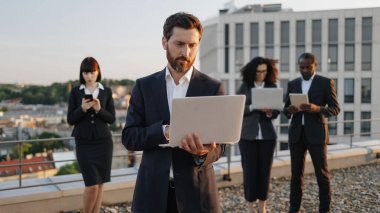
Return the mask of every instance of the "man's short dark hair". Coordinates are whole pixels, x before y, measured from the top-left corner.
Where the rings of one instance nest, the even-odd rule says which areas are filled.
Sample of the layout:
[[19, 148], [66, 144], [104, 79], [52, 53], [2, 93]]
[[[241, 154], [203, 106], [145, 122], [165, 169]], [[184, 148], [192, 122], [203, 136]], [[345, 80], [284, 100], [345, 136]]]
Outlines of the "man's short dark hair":
[[167, 18], [163, 27], [163, 35], [168, 41], [172, 35], [174, 26], [175, 27], [177, 27], [185, 29], [192, 29], [196, 28], [199, 33], [199, 39], [201, 40], [202, 35], [203, 31], [203, 28], [199, 19], [195, 16], [191, 14], [183, 12], [179, 12], [172, 15]]
[[310, 53], [303, 53], [299, 56], [298, 60], [298, 64], [299, 64], [301, 59], [311, 59], [312, 64], [317, 64], [317, 60], [314, 54]]

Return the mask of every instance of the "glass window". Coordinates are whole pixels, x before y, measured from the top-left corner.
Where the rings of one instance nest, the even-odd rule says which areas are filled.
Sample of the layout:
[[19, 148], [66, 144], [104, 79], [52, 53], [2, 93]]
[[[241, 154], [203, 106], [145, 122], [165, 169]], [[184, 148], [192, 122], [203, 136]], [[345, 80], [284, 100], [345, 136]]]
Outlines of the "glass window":
[[286, 97], [286, 93], [288, 88], [288, 84], [289, 80], [287, 79], [280, 79], [280, 88], [283, 88], [283, 101], [284, 101]]
[[251, 46], [254, 46], [258, 47], [259, 43], [259, 28], [258, 23], [251, 23], [250, 26], [250, 42]]
[[338, 67], [338, 46], [336, 45], [332, 45], [332, 44], [328, 46], [328, 70], [331, 71], [337, 71]]
[[344, 111], [344, 122], [345, 120], [344, 127], [344, 134], [353, 134], [354, 130], [354, 121], [353, 123], [354, 117], [354, 112], [350, 111], [346, 111], [345, 113]]
[[372, 41], [372, 17], [364, 17], [362, 20], [362, 41]]
[[229, 73], [229, 24], [225, 24], [224, 29], [224, 42], [225, 46], [224, 51], [224, 71], [225, 73]]
[[244, 64], [244, 55], [243, 48], [241, 47], [237, 48], [235, 48], [235, 66], [236, 72], [239, 72], [242, 67]]
[[320, 44], [316, 44], [318, 45], [313, 45], [312, 48], [312, 53], [316, 56], [317, 62], [317, 71], [320, 71], [321, 69], [322, 62], [321, 59], [322, 58], [321, 53], [321, 49], [322, 49]]
[[[329, 130], [329, 134], [332, 135], [337, 135], [337, 123], [329, 123], [328, 126]], [[337, 116], [332, 116], [328, 118], [329, 122], [336, 122], [337, 120]]]
[[281, 24], [281, 45], [289, 44], [289, 21], [282, 21]]
[[372, 44], [362, 44], [362, 70], [367, 71], [371, 70], [372, 68]]
[[354, 44], [346, 44], [345, 47], [345, 70], [348, 71], [352, 71], [354, 70], [355, 56], [355, 48]]
[[345, 21], [345, 41], [348, 42], [355, 42], [355, 18], [346, 18]]
[[250, 58], [253, 59], [255, 57], [259, 56], [259, 48], [257, 47], [251, 47], [250, 52]]
[[296, 21], [296, 43], [299, 44], [304, 44], [305, 42], [305, 21]]
[[337, 43], [338, 41], [338, 20], [336, 19], [329, 19], [328, 24], [328, 40], [330, 44], [332, 42]]
[[361, 87], [361, 103], [371, 103], [371, 79], [369, 78], [363, 78], [361, 84], [362, 82]]
[[272, 22], [266, 22], [265, 25], [265, 56], [271, 58], [275, 57], [274, 56], [274, 23]]
[[244, 63], [244, 57], [243, 44], [244, 40], [243, 31], [243, 24], [241, 23], [237, 23], [235, 26], [235, 72], [239, 72]]
[[281, 46], [280, 53], [280, 71], [283, 72], [289, 72], [289, 46]]
[[321, 34], [322, 36], [321, 29], [322, 29], [321, 26], [321, 20], [312, 20], [312, 43], [316, 43], [320, 44], [321, 42]]
[[265, 52], [265, 56], [269, 58], [274, 58], [274, 48], [272, 47], [266, 47]]
[[[370, 131], [371, 133], [371, 121], [362, 121], [361, 124], [361, 136], [371, 136]], [[371, 112], [367, 112], [363, 111], [362, 113], [361, 111], [361, 120], [370, 119], [371, 119]]]
[[296, 67], [298, 67], [298, 60], [299, 56], [303, 53], [305, 53], [305, 45], [297, 45], [296, 48], [296, 58], [295, 56], [296, 62]]
[[266, 22], [265, 25], [265, 42], [266, 46], [270, 45], [274, 45], [274, 23], [272, 22]]
[[237, 25], [236, 23], [235, 36], [235, 44], [238, 48], [238, 46], [241, 47], [243, 46], [244, 39], [243, 34], [244, 36], [243, 31], [243, 25], [242, 23], [238, 23]]
[[288, 134], [288, 128], [289, 130], [288, 123], [289, 121], [287, 117], [282, 113], [280, 115], [280, 124], [283, 125], [287, 125], [285, 126], [281, 126], [280, 129], [280, 134]]
[[354, 101], [354, 79], [345, 79], [344, 82], [344, 102], [347, 103], [353, 103]]

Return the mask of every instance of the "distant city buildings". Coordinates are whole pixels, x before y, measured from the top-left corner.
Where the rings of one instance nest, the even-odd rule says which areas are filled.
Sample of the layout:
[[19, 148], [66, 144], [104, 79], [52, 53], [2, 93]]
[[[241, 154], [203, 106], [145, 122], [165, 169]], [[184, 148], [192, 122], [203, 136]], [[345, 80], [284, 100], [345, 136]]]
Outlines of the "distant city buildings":
[[[334, 137], [334, 135], [355, 134], [354, 138], [359, 138], [361, 134], [379, 138], [378, 134], [371, 134], [367, 132], [379, 132], [380, 128], [379, 121], [365, 121], [359, 122], [360, 119], [376, 119], [380, 117], [380, 99], [376, 98], [380, 88], [380, 31], [380, 8], [347, 9], [337, 10], [313, 11], [295, 12], [290, 9], [283, 9], [281, 4], [259, 5], [247, 5], [241, 8], [237, 8], [231, 3], [226, 9], [220, 10], [219, 16], [204, 21], [204, 33], [200, 49], [200, 69], [205, 72], [221, 80], [229, 94], [235, 94], [241, 83], [240, 69], [253, 58], [257, 56], [271, 57], [279, 60], [279, 86], [286, 91], [288, 81], [299, 77], [297, 62], [298, 56], [304, 52], [311, 52], [317, 56], [318, 60], [317, 73], [335, 80], [336, 87], [341, 109], [339, 116], [328, 119], [339, 123], [330, 125], [330, 135], [332, 135], [333, 141], [348, 140], [342, 137]], [[287, 138], [287, 127], [281, 127], [279, 140], [285, 142]], [[278, 120], [282, 124], [287, 124], [288, 120], [283, 116]], [[349, 123], [342, 123], [349, 120], [357, 120], [357, 122]]]

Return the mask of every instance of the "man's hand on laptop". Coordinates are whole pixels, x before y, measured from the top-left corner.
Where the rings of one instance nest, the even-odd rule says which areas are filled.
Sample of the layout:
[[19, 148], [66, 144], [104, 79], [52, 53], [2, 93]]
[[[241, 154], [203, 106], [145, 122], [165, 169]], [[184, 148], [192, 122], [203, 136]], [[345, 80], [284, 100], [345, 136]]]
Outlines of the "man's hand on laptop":
[[215, 142], [214, 142], [210, 144], [205, 144], [203, 145], [200, 139], [198, 134], [194, 133], [190, 134], [188, 134], [181, 142], [180, 146], [179, 147], [192, 154], [201, 156], [206, 154], [215, 149], [217, 145], [216, 144]]

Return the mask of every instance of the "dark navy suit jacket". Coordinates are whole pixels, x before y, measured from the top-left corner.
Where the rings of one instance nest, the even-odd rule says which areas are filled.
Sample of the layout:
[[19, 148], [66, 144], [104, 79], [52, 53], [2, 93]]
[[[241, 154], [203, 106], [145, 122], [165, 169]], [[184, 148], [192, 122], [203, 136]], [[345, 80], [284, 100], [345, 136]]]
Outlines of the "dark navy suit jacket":
[[340, 110], [333, 80], [319, 75], [315, 75], [308, 92], [308, 96], [309, 102], [321, 107], [321, 113], [309, 113], [299, 112], [292, 115], [288, 113], [288, 108], [290, 105], [289, 93], [302, 93], [302, 78], [300, 77], [288, 83], [288, 90], [286, 96], [284, 111], [285, 115], [289, 118], [292, 118], [289, 130], [289, 143], [295, 143], [300, 142], [302, 122], [302, 115], [304, 115], [304, 130], [308, 140], [307, 141], [311, 144], [327, 144], [329, 140], [328, 133], [328, 127], [326, 117], [334, 116], [338, 114]]
[[[132, 93], [125, 126], [122, 133], [122, 142], [127, 149], [136, 151], [142, 150], [143, 154], [136, 183], [132, 207], [134, 212], [139, 213], [152, 213], [150, 212], [162, 213], [166, 212], [169, 173], [171, 164], [173, 165], [173, 171], [177, 201], [177, 205], [180, 212], [187, 212], [192, 213], [197, 212], [221, 212], [219, 204], [214, 172], [212, 163], [219, 159], [225, 150], [225, 145], [218, 145], [216, 149], [208, 154], [203, 164], [199, 165], [195, 164], [194, 156], [179, 148], [165, 148], [159, 147], [159, 144], [165, 144], [166, 140], [163, 134], [163, 125], [170, 121], [170, 116], [167, 98], [167, 94], [165, 76], [165, 69], [161, 71], [137, 80]], [[223, 95], [224, 91], [221, 83], [194, 69], [190, 82], [186, 96], [206, 96]]]

